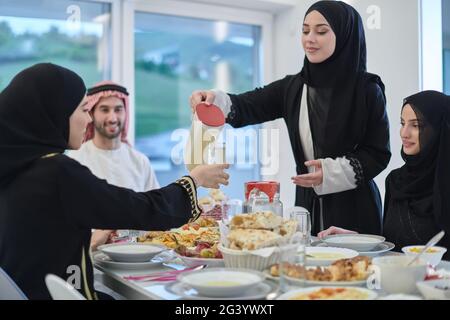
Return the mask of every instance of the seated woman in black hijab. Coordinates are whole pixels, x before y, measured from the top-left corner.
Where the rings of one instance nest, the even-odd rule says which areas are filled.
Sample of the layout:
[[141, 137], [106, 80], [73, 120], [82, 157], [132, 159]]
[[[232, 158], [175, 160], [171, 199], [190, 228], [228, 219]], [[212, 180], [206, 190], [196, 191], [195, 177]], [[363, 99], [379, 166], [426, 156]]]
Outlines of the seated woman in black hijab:
[[[447, 232], [440, 244], [450, 250], [450, 107], [450, 97], [436, 91], [426, 91], [406, 98], [402, 109], [401, 120], [402, 126], [400, 134], [403, 142], [401, 154], [405, 164], [400, 168], [392, 171], [386, 179], [386, 187], [384, 217], [384, 236], [396, 245], [397, 250], [409, 245], [423, 245], [442, 229]], [[319, 238], [330, 234], [347, 233], [351, 231], [333, 227], [320, 233]], [[450, 259], [449, 251], [444, 258]]]
[[81, 78], [70, 70], [51, 64], [38, 64], [19, 73], [0, 95], [0, 265], [14, 280], [30, 299], [50, 299], [49, 295], [43, 279], [49, 272], [65, 279], [75, 275], [72, 270], [79, 270], [81, 288], [76, 288], [88, 299], [97, 299], [93, 287], [93, 268], [89, 253], [91, 229], [116, 229], [163, 230], [178, 226], [198, 217], [201, 212], [197, 204], [196, 184], [207, 187], [218, 187], [219, 183], [227, 184], [228, 175], [222, 171], [227, 165], [202, 166], [197, 170], [164, 188], [142, 193], [136, 193], [128, 189], [113, 186], [97, 178], [85, 167], [63, 154], [65, 149], [76, 149], [80, 147], [86, 127], [91, 120], [84, 98], [86, 89]]
[[215, 91], [195, 91], [191, 97], [191, 108], [203, 101], [219, 105], [227, 116], [227, 122], [234, 127], [239, 127], [283, 118], [287, 126], [296, 163], [297, 176], [292, 179], [296, 186], [296, 205], [307, 208], [312, 213], [312, 231], [316, 233], [333, 225], [339, 225], [366, 233], [380, 234], [382, 205], [378, 189], [373, 180], [387, 165], [390, 159], [389, 140], [389, 127], [385, 106], [384, 86], [379, 77], [366, 72], [366, 45], [363, 24], [360, 16], [354, 8], [340, 1], [320, 1], [309, 7], [303, 22], [302, 44], [306, 54], [302, 71], [298, 74], [274, 82], [262, 88], [236, 95]]

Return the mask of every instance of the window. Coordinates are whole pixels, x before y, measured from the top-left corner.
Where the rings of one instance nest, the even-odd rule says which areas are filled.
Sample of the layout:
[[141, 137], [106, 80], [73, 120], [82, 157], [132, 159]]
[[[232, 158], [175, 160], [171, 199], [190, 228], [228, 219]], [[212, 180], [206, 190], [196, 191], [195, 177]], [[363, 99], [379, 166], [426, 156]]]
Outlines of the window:
[[450, 94], [450, 0], [442, 0], [442, 30], [443, 38], [442, 36], [443, 54], [443, 67], [444, 93]]
[[37, 0], [33, 1], [25, 0], [2, 0], [0, 18], [0, 90], [2, 90], [19, 71], [36, 63], [47, 62], [58, 64], [73, 70], [82, 76], [87, 86], [91, 85], [100, 80], [111, 77], [110, 45], [111, 39], [111, 4], [101, 2], [71, 1], [63, 0], [53, 1]]
[[[193, 90], [200, 89], [218, 88], [226, 92], [244, 92], [252, 89], [260, 83], [260, 41], [261, 27], [252, 25], [144, 12], [135, 13], [135, 82], [135, 147], [150, 158], [159, 180], [162, 185], [169, 183], [186, 173], [181, 152], [172, 155], [174, 147], [181, 142], [172, 140], [173, 131], [184, 127], [187, 133], [191, 123], [191, 112], [188, 99]], [[230, 170], [233, 186], [222, 188], [228, 196], [243, 198], [243, 182], [260, 178], [258, 165], [242, 165], [234, 164]], [[242, 145], [234, 153], [242, 152], [247, 153], [248, 158], [256, 149]], [[258, 142], [250, 141], [250, 147]]]

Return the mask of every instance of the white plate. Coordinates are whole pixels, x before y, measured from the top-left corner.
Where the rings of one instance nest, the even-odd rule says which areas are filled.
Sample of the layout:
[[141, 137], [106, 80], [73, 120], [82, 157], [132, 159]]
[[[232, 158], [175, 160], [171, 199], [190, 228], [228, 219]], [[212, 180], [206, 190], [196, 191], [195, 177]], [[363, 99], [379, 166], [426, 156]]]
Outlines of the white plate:
[[230, 297], [238, 295], [245, 291], [250, 290], [265, 280], [265, 276], [263, 273], [251, 270], [227, 268], [212, 268], [198, 271], [186, 272], [178, 275], [176, 280], [194, 289], [202, 296], [217, 297]]
[[162, 263], [170, 261], [174, 257], [168, 252], [164, 252], [154, 257], [153, 259], [146, 262], [118, 262], [114, 261], [109, 257], [101, 252], [97, 251], [93, 253], [93, 258], [94, 264], [98, 265], [102, 267], [109, 268], [124, 270], [142, 270], [156, 267], [162, 265]]
[[146, 262], [150, 261], [153, 257], [165, 250], [167, 250], [167, 248], [161, 245], [141, 243], [118, 243], [116, 244], [110, 244], [99, 246], [98, 250], [109, 256], [113, 261], [120, 262]]
[[[328, 247], [307, 247], [306, 250], [307, 257], [306, 258], [306, 262], [307, 266], [327, 266], [338, 260], [343, 259], [348, 259], [353, 258], [359, 255], [357, 251], [349, 249], [342, 248]], [[313, 256], [317, 255], [317, 258], [312, 258], [308, 256]], [[318, 257], [321, 255], [323, 257]]]
[[[296, 296], [300, 294], [304, 294], [311, 293], [315, 291], [317, 291], [323, 288], [340, 288], [340, 286], [333, 287], [331, 286], [322, 286], [318, 287], [314, 287], [298, 289], [286, 292], [276, 299], [279, 300], [289, 300]], [[363, 288], [357, 288], [355, 287], [351, 288], [345, 288], [360, 291], [361, 293], [365, 293], [368, 295], [366, 300], [373, 300], [377, 297], [377, 293], [371, 290], [370, 290]]]
[[[376, 247], [369, 251], [358, 251], [360, 256], [367, 256], [374, 257], [386, 252], [390, 251], [396, 247], [393, 243], [384, 241], [386, 242], [382, 243], [376, 246]], [[319, 240], [312, 243], [311, 246], [316, 247], [328, 247], [328, 245], [321, 241]]]
[[272, 283], [264, 282], [260, 283], [253, 288], [246, 291], [247, 292], [242, 292], [235, 296], [231, 297], [209, 297], [200, 295], [196, 290], [179, 282], [174, 282], [166, 285], [165, 289], [169, 292], [185, 299], [194, 300], [256, 300], [263, 299], [271, 292], [275, 290], [277, 285]]
[[209, 266], [207, 267], [214, 268], [220, 268], [225, 267], [224, 263], [224, 259], [212, 258], [202, 258], [188, 257], [177, 254], [177, 257], [182, 260], [185, 265], [189, 267], [194, 267], [199, 265], [203, 265], [205, 264]]
[[376, 235], [362, 234], [337, 234], [328, 236], [322, 239], [322, 241], [333, 247], [339, 247], [351, 249], [359, 251], [370, 251], [378, 245], [384, 242], [385, 238], [381, 236]]
[[386, 241], [382, 243], [376, 246], [376, 247], [369, 251], [359, 251], [359, 255], [374, 257], [386, 252], [390, 251], [395, 248], [395, 244]]

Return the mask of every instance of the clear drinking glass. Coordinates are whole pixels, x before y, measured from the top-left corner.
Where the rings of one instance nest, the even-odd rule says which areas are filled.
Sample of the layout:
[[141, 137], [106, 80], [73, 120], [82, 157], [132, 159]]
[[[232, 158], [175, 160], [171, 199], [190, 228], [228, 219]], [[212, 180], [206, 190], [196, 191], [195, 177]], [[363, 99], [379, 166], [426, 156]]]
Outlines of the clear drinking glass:
[[279, 287], [281, 292], [286, 292], [297, 288], [301, 288], [305, 286], [306, 272], [306, 246], [304, 242], [304, 238], [298, 233], [296, 233], [289, 242], [289, 243], [279, 247], [280, 251], [280, 260], [278, 265]]
[[234, 216], [243, 212], [243, 202], [239, 199], [229, 199], [231, 200], [226, 200], [222, 202], [222, 222], [227, 226], [228, 226]]
[[309, 212], [305, 208], [299, 207], [295, 207], [288, 210], [289, 219], [297, 220], [297, 229], [295, 234], [289, 241], [289, 245], [295, 246], [295, 250], [283, 250], [281, 255], [279, 267], [280, 287], [281, 291], [285, 292], [293, 289], [305, 286], [307, 260], [306, 251], [306, 247], [310, 245], [311, 233], [311, 221]]
[[311, 219], [310, 214], [308, 210], [302, 207], [293, 207], [288, 210], [288, 215], [289, 219], [293, 219], [293, 220], [297, 221], [297, 230], [303, 238], [302, 241], [305, 245], [309, 246], [311, 242]]

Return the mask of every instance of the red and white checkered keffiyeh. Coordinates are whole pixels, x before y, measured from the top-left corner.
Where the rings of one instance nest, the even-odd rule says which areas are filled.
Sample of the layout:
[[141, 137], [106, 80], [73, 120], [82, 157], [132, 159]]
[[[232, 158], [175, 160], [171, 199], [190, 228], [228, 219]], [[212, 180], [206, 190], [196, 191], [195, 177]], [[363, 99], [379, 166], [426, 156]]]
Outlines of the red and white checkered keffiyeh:
[[[88, 105], [92, 112], [95, 107], [102, 98], [113, 96], [122, 99], [124, 102], [126, 116], [124, 125], [123, 129], [121, 133], [121, 141], [128, 144], [127, 135], [129, 124], [129, 99], [127, 95], [121, 92], [113, 90], [104, 90], [106, 91], [101, 91], [92, 95], [87, 95]], [[92, 139], [94, 136], [95, 129], [92, 121], [87, 127], [85, 136], [84, 141], [85, 142]], [[102, 81], [93, 86], [96, 87], [107, 85], [119, 85], [111, 81]]]

